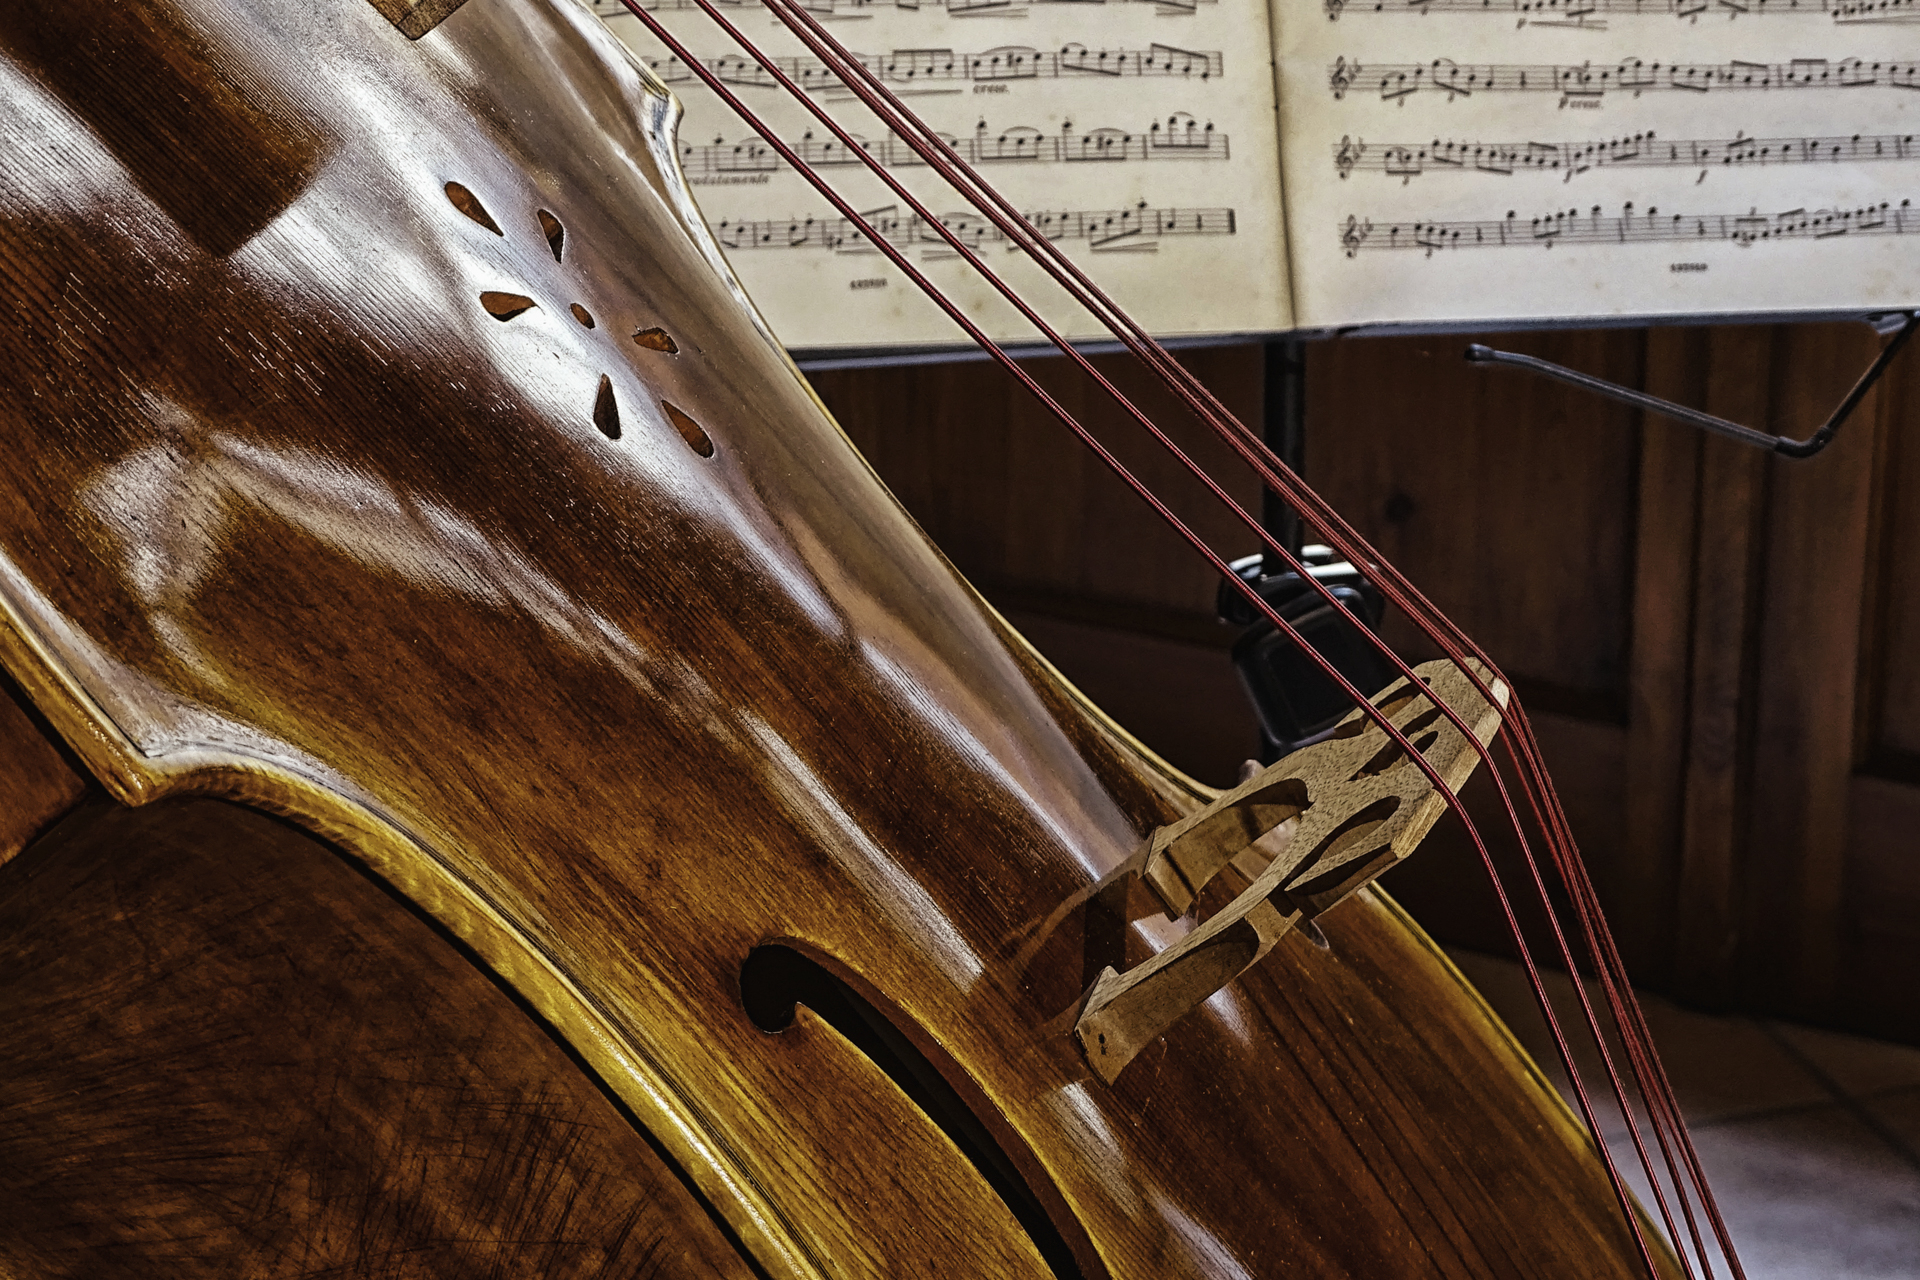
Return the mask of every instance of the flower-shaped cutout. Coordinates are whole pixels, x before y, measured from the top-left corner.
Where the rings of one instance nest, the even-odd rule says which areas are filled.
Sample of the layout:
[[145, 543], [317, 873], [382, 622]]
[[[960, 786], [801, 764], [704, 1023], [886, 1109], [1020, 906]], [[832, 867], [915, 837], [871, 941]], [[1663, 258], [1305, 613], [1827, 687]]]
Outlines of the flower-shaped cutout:
[[[593, 423], [610, 441], [621, 438], [621, 414], [612, 376], [601, 373], [590, 412]], [[504, 239], [506, 233], [475, 193], [461, 183], [448, 181], [443, 189], [452, 207], [478, 225]], [[502, 291], [484, 291], [478, 296], [481, 307], [497, 321], [507, 323], [541, 306], [538, 300], [526, 294]], [[701, 426], [678, 407], [663, 401], [662, 406], [668, 420], [691, 448], [705, 458], [714, 455], [714, 442]], [[555, 263], [565, 263], [567, 251], [567, 231], [558, 217], [547, 209], [538, 209], [535, 216]], [[631, 334], [637, 347], [671, 355], [679, 353], [677, 343], [662, 327], [650, 325]], [[567, 303], [568, 314], [585, 330], [597, 329], [595, 317], [578, 300]]]

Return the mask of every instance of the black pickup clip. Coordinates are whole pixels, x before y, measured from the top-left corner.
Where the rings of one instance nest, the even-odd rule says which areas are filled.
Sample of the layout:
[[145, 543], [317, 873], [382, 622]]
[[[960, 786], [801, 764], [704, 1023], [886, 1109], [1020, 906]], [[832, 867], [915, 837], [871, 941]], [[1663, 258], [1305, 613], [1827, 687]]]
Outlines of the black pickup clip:
[[1464, 357], [1470, 362], [1522, 369], [1577, 386], [1594, 393], [1743, 443], [1770, 450], [1790, 459], [1810, 458], [1829, 444], [1841, 426], [1920, 325], [1920, 311], [1900, 311], [1869, 317], [1867, 322], [1879, 332], [1894, 335], [1821, 427], [1804, 441], [1773, 435], [1532, 356], [1495, 350], [1480, 344], [1469, 344]]
[[[1263, 556], [1257, 553], [1234, 561], [1229, 567], [1293, 628], [1296, 634], [1361, 690], [1385, 687], [1397, 674], [1366, 635], [1380, 625], [1386, 603], [1377, 589], [1353, 566], [1322, 545], [1308, 545], [1298, 555], [1306, 576], [1287, 570], [1267, 575]], [[1276, 629], [1231, 582], [1220, 583], [1216, 604], [1221, 622], [1247, 628], [1232, 647], [1231, 658], [1254, 707], [1262, 735], [1260, 761], [1266, 765], [1311, 742], [1338, 724], [1355, 705], [1307, 653]], [[1307, 579], [1316, 580], [1342, 607], [1329, 604]]]

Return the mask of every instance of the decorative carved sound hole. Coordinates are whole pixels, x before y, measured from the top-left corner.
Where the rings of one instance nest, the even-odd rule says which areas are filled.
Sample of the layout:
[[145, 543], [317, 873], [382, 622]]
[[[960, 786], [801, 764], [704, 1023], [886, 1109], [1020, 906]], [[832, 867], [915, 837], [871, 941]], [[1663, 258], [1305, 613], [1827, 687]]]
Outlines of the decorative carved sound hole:
[[[621, 412], [612, 376], [602, 372], [592, 392], [589, 418], [597, 429], [611, 441], [621, 438]], [[452, 206], [469, 220], [497, 236], [506, 237], [507, 233], [470, 187], [449, 180], [443, 190]], [[540, 308], [540, 302], [524, 293], [490, 290], [479, 293], [479, 304], [491, 317], [504, 324]], [[662, 401], [662, 408], [669, 422], [686, 444], [701, 456], [711, 457], [715, 451], [714, 443], [702, 427], [681, 410]], [[535, 210], [534, 220], [555, 263], [565, 264], [569, 250], [566, 228], [556, 215], [544, 208]], [[635, 330], [632, 337], [639, 348], [674, 355], [680, 350], [672, 337], [658, 325]], [[595, 318], [585, 306], [575, 301], [567, 303], [567, 311], [584, 330], [598, 329]]]
[[610, 440], [617, 440], [620, 435], [619, 411], [610, 378], [602, 374], [595, 400], [593, 418], [596, 427]]
[[668, 417], [690, 448], [703, 457], [711, 457], [714, 452], [713, 442], [702, 426], [690, 416], [671, 403], [663, 401], [662, 406]]
[[444, 191], [455, 208], [472, 220], [497, 235], [505, 234], [471, 190], [459, 183], [450, 181], [445, 184]]
[[373, 7], [411, 40], [418, 40], [463, 4], [466, 0], [369, 0]]

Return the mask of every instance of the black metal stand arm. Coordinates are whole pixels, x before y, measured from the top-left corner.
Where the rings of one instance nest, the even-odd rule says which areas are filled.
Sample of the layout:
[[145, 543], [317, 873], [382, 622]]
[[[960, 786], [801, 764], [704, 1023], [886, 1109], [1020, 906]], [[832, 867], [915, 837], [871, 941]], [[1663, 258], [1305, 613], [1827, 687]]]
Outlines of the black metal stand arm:
[[1746, 444], [1767, 449], [1791, 459], [1808, 459], [1823, 449], [1920, 325], [1920, 311], [1891, 313], [1898, 327], [1875, 323], [1877, 329], [1895, 334], [1825, 422], [1804, 441], [1773, 435], [1535, 357], [1492, 349], [1480, 344], [1469, 344], [1464, 356], [1469, 362], [1498, 365], [1537, 373]]

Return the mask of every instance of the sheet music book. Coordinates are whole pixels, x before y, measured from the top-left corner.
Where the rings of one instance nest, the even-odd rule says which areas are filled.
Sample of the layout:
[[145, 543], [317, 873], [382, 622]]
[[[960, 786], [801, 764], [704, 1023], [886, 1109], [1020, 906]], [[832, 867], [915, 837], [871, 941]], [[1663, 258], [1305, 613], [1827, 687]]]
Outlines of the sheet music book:
[[[1920, 0], [1270, 0], [810, 0], [810, 10], [1148, 329], [1166, 337], [1402, 323], [1520, 324], [1579, 319], [1900, 309], [1920, 301]], [[953, 346], [959, 331], [613, 0], [592, 0], [611, 26], [682, 99], [681, 165], [738, 273], [774, 328], [794, 349]], [[868, 226], [895, 243], [999, 339], [1033, 338], [1029, 327], [687, 0], [652, 0], [652, 9], [811, 162], [832, 165]], [[1033, 288], [1070, 337], [1106, 337], [893, 138], [757, 3], [728, 0], [725, 10], [944, 220], [1017, 284]]]

